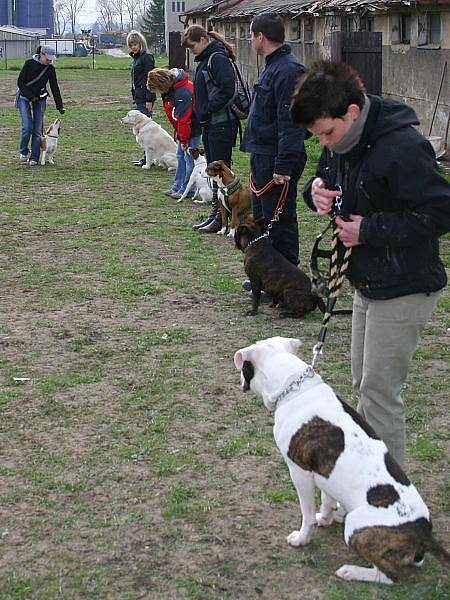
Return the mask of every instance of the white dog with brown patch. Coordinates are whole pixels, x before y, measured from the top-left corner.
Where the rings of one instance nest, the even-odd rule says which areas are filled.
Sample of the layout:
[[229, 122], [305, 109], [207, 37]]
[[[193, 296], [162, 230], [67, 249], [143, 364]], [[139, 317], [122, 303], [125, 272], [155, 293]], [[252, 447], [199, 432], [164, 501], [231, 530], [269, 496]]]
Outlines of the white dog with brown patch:
[[[430, 552], [446, 565], [450, 565], [450, 556], [433, 537], [429, 511], [417, 490], [389, 453], [384, 443], [356, 411], [337, 397], [331, 388], [304, 362], [295, 355], [301, 343], [298, 339], [275, 337], [260, 341], [236, 352], [234, 359], [235, 365], [241, 372], [241, 384], [244, 391], [250, 389], [261, 396], [267, 409], [275, 412], [274, 435], [276, 443], [286, 462], [299, 499], [302, 517], [302, 527], [288, 535], [287, 542], [292, 546], [303, 546], [309, 543], [313, 525], [326, 526], [331, 524], [338, 502], [346, 514], [344, 535], [346, 543], [371, 564], [372, 568], [344, 564], [335, 574], [342, 579], [390, 584], [397, 580], [400, 568], [408, 565], [421, 566], [425, 552]], [[322, 490], [321, 512], [316, 513], [315, 500], [315, 485]]]
[[137, 143], [144, 149], [146, 158], [146, 164], [141, 167], [149, 170], [154, 163], [170, 171], [176, 170], [177, 164], [176, 154], [177, 150], [177, 145], [168, 133], [157, 123], [151, 118], [146, 116], [138, 110], [130, 110], [125, 117], [121, 119], [121, 124], [131, 124]]
[[40, 164], [45, 166], [46, 159], [48, 163], [54, 165], [54, 155], [57, 149], [59, 136], [60, 136], [61, 124], [61, 119], [56, 119], [48, 128], [45, 135], [45, 140], [42, 146], [41, 154], [40, 159]]

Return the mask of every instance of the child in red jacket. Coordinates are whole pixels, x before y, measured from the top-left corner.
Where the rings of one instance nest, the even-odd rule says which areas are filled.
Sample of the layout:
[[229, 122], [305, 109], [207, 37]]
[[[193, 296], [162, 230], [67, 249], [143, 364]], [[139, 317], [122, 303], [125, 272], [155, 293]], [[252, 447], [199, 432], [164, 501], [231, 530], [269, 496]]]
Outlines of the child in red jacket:
[[166, 114], [174, 128], [174, 138], [178, 143], [177, 155], [178, 165], [173, 184], [171, 188], [164, 193], [168, 196], [178, 200], [182, 195], [188, 182], [194, 166], [193, 160], [187, 151], [187, 147], [199, 147], [201, 130], [200, 125], [193, 110], [194, 103], [193, 94], [193, 84], [188, 79], [187, 75], [183, 69], [174, 68], [170, 69], [156, 68], [149, 72], [147, 86], [149, 90], [161, 93], [164, 107]]

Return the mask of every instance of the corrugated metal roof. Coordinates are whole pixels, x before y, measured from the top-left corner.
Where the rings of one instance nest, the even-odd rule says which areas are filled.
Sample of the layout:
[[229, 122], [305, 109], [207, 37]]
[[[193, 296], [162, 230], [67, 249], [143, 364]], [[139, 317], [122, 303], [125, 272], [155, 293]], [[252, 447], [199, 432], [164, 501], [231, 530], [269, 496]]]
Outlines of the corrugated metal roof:
[[[318, 14], [326, 12], [352, 12], [385, 11], [391, 8], [408, 7], [412, 4], [420, 4], [421, 0], [300, 0], [270, 0], [270, 6], [262, 0], [220, 0], [216, 2], [209, 0], [202, 2], [183, 14], [188, 15], [203, 15], [208, 14], [212, 20], [234, 19], [248, 17], [265, 12], [275, 12], [292, 17], [307, 13], [312, 14]], [[422, 0], [425, 3], [450, 3], [450, 0]]]
[[[0, 26], [0, 32], [19, 35], [27, 37], [33, 37], [31, 38], [39, 37], [40, 33], [37, 31], [20, 28], [13, 26]], [[44, 30], [39, 30], [42, 31]]]

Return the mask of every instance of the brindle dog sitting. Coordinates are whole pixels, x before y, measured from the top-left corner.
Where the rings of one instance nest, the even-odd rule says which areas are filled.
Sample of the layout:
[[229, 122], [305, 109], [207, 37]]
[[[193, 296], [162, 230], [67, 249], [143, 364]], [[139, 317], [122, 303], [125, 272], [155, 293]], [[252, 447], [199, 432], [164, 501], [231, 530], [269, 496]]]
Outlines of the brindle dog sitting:
[[244, 269], [250, 281], [252, 290], [252, 310], [246, 313], [253, 316], [257, 314], [262, 289], [273, 298], [272, 307], [278, 306], [286, 312], [280, 314], [284, 317], [303, 317], [318, 307], [324, 313], [325, 307], [322, 299], [312, 291], [312, 285], [308, 276], [298, 268], [291, 263], [279, 252], [272, 245], [268, 237], [264, 235], [264, 220], [254, 221], [248, 219], [237, 227], [235, 238], [236, 247], [245, 253], [244, 264]]

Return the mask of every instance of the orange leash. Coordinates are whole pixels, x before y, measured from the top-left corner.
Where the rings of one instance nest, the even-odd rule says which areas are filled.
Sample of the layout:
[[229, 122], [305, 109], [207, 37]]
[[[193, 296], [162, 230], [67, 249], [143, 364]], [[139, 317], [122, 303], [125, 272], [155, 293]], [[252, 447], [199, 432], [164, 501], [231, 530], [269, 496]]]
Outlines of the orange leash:
[[[267, 228], [267, 232], [269, 232], [274, 222], [279, 221], [280, 216], [284, 208], [286, 202], [290, 181], [285, 181], [282, 188], [279, 199], [272, 218]], [[252, 175], [250, 175], [250, 181], [249, 185], [250, 189], [258, 198], [264, 194], [268, 191], [273, 187], [277, 185], [273, 179], [268, 182], [264, 187], [258, 190], [255, 185]]]

